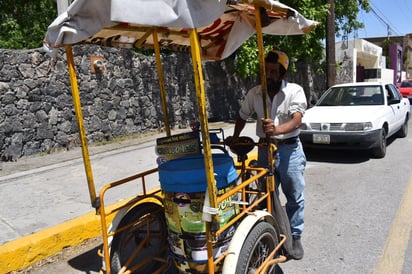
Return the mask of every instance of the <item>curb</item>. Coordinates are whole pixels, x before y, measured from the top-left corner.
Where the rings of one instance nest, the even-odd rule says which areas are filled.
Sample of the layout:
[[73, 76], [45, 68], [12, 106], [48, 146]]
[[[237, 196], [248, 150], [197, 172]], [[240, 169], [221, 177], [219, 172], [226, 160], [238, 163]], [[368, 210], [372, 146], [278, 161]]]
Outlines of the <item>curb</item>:
[[[78, 245], [89, 239], [97, 237], [102, 235], [101, 224], [101, 216], [93, 211], [68, 221], [27, 236], [22, 237], [16, 240], [3, 244], [0, 248], [0, 273], [10, 273], [14, 271], [18, 271], [30, 266], [39, 261], [45, 259], [54, 255], [66, 248]], [[105, 207], [106, 212], [110, 212], [117, 208], [120, 208], [135, 198], [132, 197]], [[107, 214], [106, 218], [107, 230], [117, 214]], [[158, 202], [158, 200], [150, 197], [135, 202], [136, 205], [146, 202]]]
[[[76, 246], [89, 239], [97, 237], [102, 235], [100, 216], [94, 210], [90, 212], [60, 224], [54, 226], [0, 245], [0, 273], [10, 273], [21, 270], [32, 265], [37, 262], [57, 254], [67, 247]], [[68, 165], [83, 160], [74, 157], [64, 160], [60, 158], [58, 163], [48, 162], [47, 164], [37, 166], [35, 170], [22, 170], [16, 173], [5, 173], [5, 175], [0, 177], [0, 182], [14, 180], [18, 178], [29, 176], [34, 172], [38, 172], [52, 168]], [[109, 145], [104, 149], [96, 147], [96, 153], [91, 155], [91, 158], [101, 157], [122, 151], [132, 149], [130, 146], [146, 143], [155, 139], [154, 135], [135, 143], [131, 141], [123, 142], [118, 150], [119, 144], [113, 145]], [[214, 124], [213, 128], [221, 128], [225, 129], [231, 126], [221, 121]], [[106, 222], [109, 226], [116, 214], [112, 214], [106, 217]], [[113, 205], [107, 206], [107, 209], [117, 207], [125, 203], [124, 200]], [[178, 134], [181, 131], [175, 130]]]
[[[101, 235], [101, 229], [100, 216], [95, 214], [95, 212], [91, 212], [71, 220], [35, 233], [4, 244], [0, 248], [0, 273], [7, 273], [25, 268], [43, 259], [47, 258], [56, 254], [66, 247], [78, 245], [84, 241]], [[109, 218], [110, 222], [113, 217]]]

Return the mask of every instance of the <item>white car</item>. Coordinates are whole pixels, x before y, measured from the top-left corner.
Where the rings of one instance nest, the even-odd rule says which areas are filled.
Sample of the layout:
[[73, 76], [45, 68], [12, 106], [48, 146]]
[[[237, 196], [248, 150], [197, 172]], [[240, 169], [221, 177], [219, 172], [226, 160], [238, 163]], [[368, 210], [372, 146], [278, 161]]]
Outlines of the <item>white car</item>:
[[398, 89], [392, 84], [384, 84], [377, 82], [362, 82], [360, 83], [340, 84], [331, 87], [323, 94], [314, 107], [307, 110], [302, 120], [300, 138], [305, 148], [328, 148], [339, 149], [343, 148], [358, 149], [365, 149], [370, 150], [373, 157], [382, 158], [386, 155], [386, 139], [395, 134], [399, 137], [406, 137], [408, 132], [408, 121], [410, 113], [410, 104], [408, 99], [402, 97]]

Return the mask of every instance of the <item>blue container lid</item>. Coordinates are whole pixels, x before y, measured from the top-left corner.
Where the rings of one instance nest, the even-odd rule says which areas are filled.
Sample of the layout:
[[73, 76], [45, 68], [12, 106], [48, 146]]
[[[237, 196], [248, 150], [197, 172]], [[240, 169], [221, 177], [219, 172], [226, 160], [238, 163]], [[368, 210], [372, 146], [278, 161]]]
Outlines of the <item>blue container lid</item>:
[[[202, 192], [206, 191], [207, 184], [205, 167], [204, 162], [204, 157], [201, 153], [200, 155], [188, 156], [182, 158], [174, 159], [160, 165], [159, 168], [159, 179], [162, 190], [166, 192], [184, 192], [188, 193], [195, 192]], [[225, 187], [236, 180], [237, 176], [232, 157], [227, 154], [213, 154], [212, 157], [217, 188], [220, 189]]]

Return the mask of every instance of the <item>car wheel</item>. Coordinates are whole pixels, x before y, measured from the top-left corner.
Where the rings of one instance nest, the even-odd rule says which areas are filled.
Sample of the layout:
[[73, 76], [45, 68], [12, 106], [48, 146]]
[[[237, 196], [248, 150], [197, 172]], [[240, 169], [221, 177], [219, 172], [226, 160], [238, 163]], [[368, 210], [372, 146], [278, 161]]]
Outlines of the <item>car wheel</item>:
[[380, 130], [380, 134], [377, 146], [372, 149], [372, 156], [376, 158], [381, 158], [385, 157], [386, 153], [386, 143], [387, 145], [386, 139], [387, 133], [385, 128], [383, 128]]
[[408, 132], [408, 117], [406, 117], [404, 123], [397, 133], [398, 137], [403, 138], [407, 136]]

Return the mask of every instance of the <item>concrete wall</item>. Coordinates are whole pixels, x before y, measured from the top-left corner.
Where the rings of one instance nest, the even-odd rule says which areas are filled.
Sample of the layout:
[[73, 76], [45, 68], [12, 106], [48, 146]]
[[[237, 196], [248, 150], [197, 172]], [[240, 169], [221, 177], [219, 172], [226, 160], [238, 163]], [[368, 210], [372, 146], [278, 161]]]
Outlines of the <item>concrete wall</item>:
[[382, 69], [382, 74], [381, 76], [382, 82], [387, 83], [393, 83], [393, 79], [394, 71], [391, 69]]
[[382, 48], [371, 43], [365, 40], [359, 39], [360, 40], [342, 41], [335, 44], [336, 60], [338, 66], [336, 83], [347, 83], [369, 81], [377, 81], [381, 80], [382, 60]]

